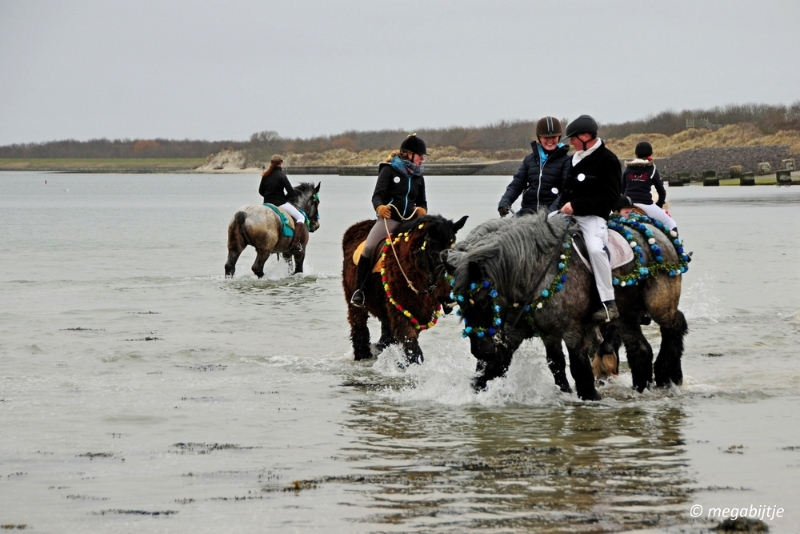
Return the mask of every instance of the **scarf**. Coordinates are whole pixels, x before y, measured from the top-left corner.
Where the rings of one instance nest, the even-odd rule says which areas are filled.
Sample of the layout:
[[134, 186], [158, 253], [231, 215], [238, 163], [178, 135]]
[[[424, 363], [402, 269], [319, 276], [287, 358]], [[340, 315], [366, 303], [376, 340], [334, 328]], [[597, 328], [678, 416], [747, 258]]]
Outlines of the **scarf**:
[[603, 143], [602, 139], [596, 137], [597, 142], [594, 146], [586, 150], [577, 151], [573, 154], [572, 163], [573, 167], [577, 165], [580, 161], [588, 156], [600, 148]]
[[538, 151], [540, 158], [540, 167], [542, 167], [546, 161], [550, 154], [563, 147], [564, 146], [562, 143], [558, 143], [556, 148], [551, 152], [549, 153], [543, 149], [541, 145], [537, 143]]
[[394, 169], [405, 177], [422, 176], [424, 172], [424, 165], [420, 165], [418, 166], [409, 160], [403, 159], [398, 156], [393, 156], [391, 162], [392, 169]]

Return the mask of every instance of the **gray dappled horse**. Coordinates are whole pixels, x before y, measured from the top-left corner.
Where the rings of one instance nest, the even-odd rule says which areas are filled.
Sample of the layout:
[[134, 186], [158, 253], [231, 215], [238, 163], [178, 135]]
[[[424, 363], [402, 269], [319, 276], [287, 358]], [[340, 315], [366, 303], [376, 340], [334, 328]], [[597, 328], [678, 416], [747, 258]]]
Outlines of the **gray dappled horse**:
[[[293, 237], [285, 237], [282, 232], [283, 224], [281, 219], [272, 209], [262, 205], [247, 205], [239, 209], [233, 217], [228, 227], [228, 257], [225, 267], [226, 277], [233, 277], [237, 260], [247, 245], [253, 246], [258, 253], [252, 267], [253, 272], [259, 279], [264, 275], [263, 266], [271, 253], [282, 253], [285, 258], [294, 260], [295, 273], [302, 273], [307, 242], [302, 242], [303, 248], [301, 252], [289, 251]], [[315, 232], [319, 227], [319, 192], [321, 183], [316, 184], [304, 182], [294, 188], [295, 196], [290, 202], [306, 214], [309, 232]], [[292, 228], [294, 229], [295, 221], [289, 214], [284, 212]]]
[[[595, 292], [593, 275], [577, 257], [563, 258], [566, 244], [572, 245], [568, 230], [569, 218], [560, 214], [549, 218], [544, 211], [533, 215], [516, 218], [507, 222], [490, 221], [478, 227], [454, 250], [443, 253], [447, 270], [454, 278], [454, 290], [465, 324], [464, 335], [470, 339], [471, 352], [479, 360], [475, 388], [484, 388], [489, 380], [504, 375], [516, 350], [523, 340], [539, 335], [545, 346], [548, 365], [562, 391], [571, 391], [565, 372], [566, 364], [561, 345], [563, 339], [568, 349], [571, 370], [578, 396], [587, 401], [600, 399], [596, 390], [589, 356], [595, 352], [600, 340], [598, 326], [591, 322], [591, 313], [600, 301], [590, 296]], [[658, 386], [682, 383], [681, 359], [687, 326], [684, 316], [678, 309], [682, 278], [654, 268], [656, 252], [645, 246], [640, 252], [653, 273], [635, 284], [614, 287], [620, 316], [614, 323], [625, 346], [635, 388], [641, 392], [653, 381], [653, 353], [639, 326], [646, 312], [661, 328], [661, 348], [655, 364], [655, 379]], [[665, 265], [677, 265], [681, 258], [667, 235], [647, 224]], [[632, 262], [614, 270], [614, 276], [630, 275], [638, 266]], [[642, 235], [639, 242], [645, 242], [649, 238]]]

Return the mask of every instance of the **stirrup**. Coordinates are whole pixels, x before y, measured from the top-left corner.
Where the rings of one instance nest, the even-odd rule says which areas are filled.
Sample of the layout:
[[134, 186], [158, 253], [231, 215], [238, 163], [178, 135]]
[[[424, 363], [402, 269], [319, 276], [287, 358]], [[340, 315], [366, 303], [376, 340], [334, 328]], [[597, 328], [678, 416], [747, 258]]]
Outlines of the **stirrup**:
[[363, 308], [365, 303], [365, 297], [364, 293], [362, 289], [356, 289], [356, 290], [351, 297], [350, 304], [354, 306], [359, 308]]

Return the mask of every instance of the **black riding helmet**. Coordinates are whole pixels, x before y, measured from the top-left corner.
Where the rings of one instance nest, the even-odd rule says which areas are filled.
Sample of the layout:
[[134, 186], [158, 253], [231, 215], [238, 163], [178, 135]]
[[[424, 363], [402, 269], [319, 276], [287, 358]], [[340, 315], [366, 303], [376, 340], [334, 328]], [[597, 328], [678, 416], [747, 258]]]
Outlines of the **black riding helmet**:
[[565, 137], [570, 138], [582, 133], [588, 133], [597, 138], [598, 124], [590, 115], [582, 115], [577, 118], [568, 124], [566, 130]]
[[427, 155], [426, 146], [425, 142], [414, 133], [408, 136], [400, 145], [400, 149], [416, 154], [421, 155]]

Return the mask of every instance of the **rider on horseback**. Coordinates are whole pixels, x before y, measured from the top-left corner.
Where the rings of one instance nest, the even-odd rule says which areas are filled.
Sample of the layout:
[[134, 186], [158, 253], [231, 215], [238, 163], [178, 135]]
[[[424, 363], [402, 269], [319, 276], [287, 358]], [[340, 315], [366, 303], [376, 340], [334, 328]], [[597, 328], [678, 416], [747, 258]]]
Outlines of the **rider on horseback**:
[[356, 289], [350, 299], [350, 304], [357, 307], [363, 307], [365, 302], [364, 285], [371, 271], [373, 261], [372, 256], [377, 246], [384, 241], [387, 235], [395, 230], [401, 221], [427, 215], [427, 204], [425, 188], [423, 161], [427, 153], [424, 141], [412, 133], [401, 143], [399, 151], [392, 152], [386, 162], [379, 164], [379, 174], [372, 198], [372, 203], [378, 218], [367, 237], [357, 268]]
[[282, 169], [283, 156], [276, 154], [271, 157], [270, 165], [263, 173], [258, 192], [263, 196], [264, 202], [277, 206], [289, 213], [295, 221], [294, 236], [289, 249], [295, 252], [302, 252], [303, 248], [302, 242], [309, 240], [305, 217], [296, 207], [289, 202], [289, 198], [295, 194], [294, 189]]
[[522, 195], [520, 214], [534, 213], [543, 207], [553, 212], [555, 203], [569, 169], [568, 147], [559, 142], [562, 135], [562, 128], [559, 120], [551, 116], [545, 116], [538, 121], [536, 127], [537, 141], [531, 142], [532, 152], [526, 156], [498, 204], [498, 212], [502, 218], [509, 213], [511, 206], [520, 195]]
[[[677, 224], [663, 208], [666, 201], [666, 191], [663, 185], [662, 180], [652, 158], [653, 150], [650, 143], [644, 141], [637, 144], [635, 148], [636, 159], [626, 162], [626, 168], [623, 174], [622, 193], [628, 196], [635, 204], [640, 209], [650, 218], [662, 222], [669, 230], [677, 230]], [[651, 191], [652, 187], [656, 189], [658, 196], [657, 202], [653, 202]]]
[[612, 280], [612, 274], [607, 249], [608, 236], [607, 225], [608, 214], [616, 207], [620, 195], [621, 179], [621, 167], [618, 157], [607, 148], [601, 139], [597, 137], [598, 124], [590, 115], [581, 115], [567, 126], [565, 135], [576, 150], [570, 162], [570, 169], [558, 202], [561, 213], [572, 215], [580, 228], [587, 247], [594, 276], [602, 307], [591, 316], [594, 322], [608, 322], [619, 317]]

